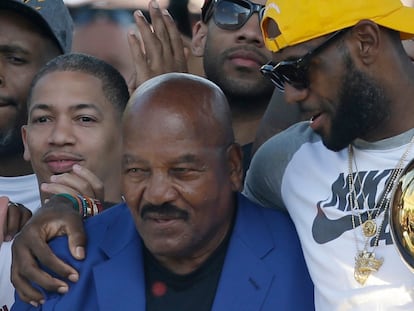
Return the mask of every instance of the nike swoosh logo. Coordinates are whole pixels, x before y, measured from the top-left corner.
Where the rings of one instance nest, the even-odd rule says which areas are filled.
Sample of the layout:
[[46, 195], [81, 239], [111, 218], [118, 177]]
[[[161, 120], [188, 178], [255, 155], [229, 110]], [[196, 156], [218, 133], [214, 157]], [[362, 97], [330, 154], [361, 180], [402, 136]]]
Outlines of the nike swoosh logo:
[[[352, 215], [346, 215], [340, 218], [336, 219], [329, 219], [324, 212], [319, 203], [317, 205], [317, 214], [313, 222], [312, 229], [312, 234], [314, 239], [317, 243], [322, 244], [329, 242], [339, 237], [345, 232], [353, 229], [352, 219]], [[366, 212], [365, 212], [360, 215], [363, 223], [368, 217]], [[357, 217], [355, 220], [355, 226], [357, 227], [360, 225]]]

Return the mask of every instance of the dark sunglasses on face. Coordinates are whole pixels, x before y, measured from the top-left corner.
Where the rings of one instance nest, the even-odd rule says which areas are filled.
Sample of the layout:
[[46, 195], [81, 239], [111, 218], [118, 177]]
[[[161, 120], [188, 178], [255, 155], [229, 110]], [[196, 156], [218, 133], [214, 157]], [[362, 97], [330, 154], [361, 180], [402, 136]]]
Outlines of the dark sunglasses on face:
[[254, 13], [258, 13], [259, 21], [263, 16], [265, 5], [253, 3], [247, 0], [213, 0], [209, 7], [207, 8], [206, 12], [203, 17], [203, 22], [206, 23], [213, 15], [213, 19], [216, 25], [221, 28], [227, 30], [236, 30], [241, 28], [250, 18]]
[[283, 92], [285, 88], [285, 84], [287, 83], [297, 89], [306, 89], [309, 85], [309, 67], [312, 57], [319, 53], [336, 39], [347, 30], [343, 29], [335, 32], [319, 45], [304, 55], [304, 56], [294, 60], [288, 60], [282, 61], [276, 64], [271, 61], [261, 67], [260, 71], [266, 78], [270, 79], [279, 90]]

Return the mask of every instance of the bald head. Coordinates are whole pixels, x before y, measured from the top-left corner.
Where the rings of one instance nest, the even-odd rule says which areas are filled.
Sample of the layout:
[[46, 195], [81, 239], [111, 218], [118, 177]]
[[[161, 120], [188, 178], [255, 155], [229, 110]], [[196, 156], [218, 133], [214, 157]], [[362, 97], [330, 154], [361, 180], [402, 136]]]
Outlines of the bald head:
[[124, 115], [124, 125], [129, 128], [131, 124], [137, 129], [145, 131], [149, 129], [142, 128], [143, 124], [154, 125], [161, 127], [185, 127], [187, 131], [191, 131], [206, 143], [229, 145], [234, 142], [234, 136], [232, 127], [230, 110], [225, 96], [218, 86], [208, 80], [198, 76], [182, 73], [168, 73], [154, 78], [147, 81], [138, 88], [131, 97], [130, 101]]

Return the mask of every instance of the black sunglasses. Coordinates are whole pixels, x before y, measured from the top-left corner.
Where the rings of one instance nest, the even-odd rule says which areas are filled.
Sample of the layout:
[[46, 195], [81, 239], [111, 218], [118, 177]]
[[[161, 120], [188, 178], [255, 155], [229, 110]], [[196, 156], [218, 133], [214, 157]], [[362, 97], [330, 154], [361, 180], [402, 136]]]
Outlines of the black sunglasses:
[[288, 60], [282, 61], [276, 64], [271, 61], [261, 67], [260, 71], [266, 78], [270, 79], [279, 90], [283, 92], [285, 88], [285, 84], [287, 83], [298, 89], [306, 89], [309, 85], [309, 67], [312, 57], [319, 53], [348, 29], [343, 29], [334, 33], [319, 45], [304, 55], [304, 56], [294, 60]]
[[216, 25], [221, 28], [227, 30], [236, 30], [241, 28], [250, 18], [254, 13], [258, 13], [260, 21], [263, 16], [265, 8], [265, 5], [257, 4], [251, 2], [247, 0], [213, 0], [208, 7], [204, 8], [202, 16], [202, 20], [205, 24], [213, 15], [213, 19]]

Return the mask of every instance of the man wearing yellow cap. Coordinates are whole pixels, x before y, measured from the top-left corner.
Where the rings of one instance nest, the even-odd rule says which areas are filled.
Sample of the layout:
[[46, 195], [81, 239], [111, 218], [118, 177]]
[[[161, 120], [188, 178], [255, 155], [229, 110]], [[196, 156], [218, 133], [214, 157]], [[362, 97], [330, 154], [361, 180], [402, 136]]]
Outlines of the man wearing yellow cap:
[[391, 235], [389, 221], [390, 200], [403, 169], [414, 156], [414, 68], [400, 41], [414, 37], [414, 8], [403, 7], [400, 0], [335, 0], [268, 0], [261, 25], [266, 45], [273, 52], [273, 61], [262, 67], [262, 73], [271, 79], [277, 88], [283, 91], [287, 102], [299, 104], [301, 110], [313, 114], [311, 121], [297, 124], [285, 132], [272, 138], [261, 147], [253, 158], [246, 180], [244, 193], [250, 198], [266, 206], [287, 209], [296, 226], [314, 284], [316, 310], [414, 310], [414, 275], [400, 257]]

